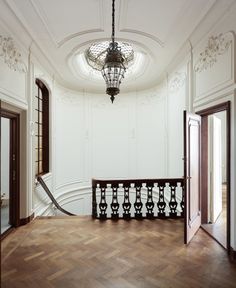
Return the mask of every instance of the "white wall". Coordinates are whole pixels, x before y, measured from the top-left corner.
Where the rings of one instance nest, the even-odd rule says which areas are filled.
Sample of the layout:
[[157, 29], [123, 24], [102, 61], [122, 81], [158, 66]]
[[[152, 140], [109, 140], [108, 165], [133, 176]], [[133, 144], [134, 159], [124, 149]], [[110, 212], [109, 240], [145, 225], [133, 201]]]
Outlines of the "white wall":
[[5, 194], [4, 199], [9, 199], [9, 164], [10, 150], [9, 152], [10, 146], [10, 120], [6, 118], [1, 117], [1, 196], [3, 193]]
[[[55, 166], [55, 185], [53, 191], [60, 201], [65, 202], [67, 198], [73, 195], [78, 203], [76, 212], [80, 214], [91, 214], [91, 203], [86, 203], [84, 194], [91, 193], [91, 178], [104, 178], [113, 179], [183, 177], [182, 151], [183, 135], [182, 110], [185, 105], [185, 88], [179, 86], [180, 92], [175, 97], [175, 101], [171, 102], [175, 88], [169, 93], [166, 80], [159, 85], [155, 88], [138, 92], [118, 95], [112, 105], [107, 95], [80, 93], [56, 85], [55, 90], [56, 99], [55, 104], [55, 115], [54, 142], [55, 152], [54, 156]], [[168, 164], [168, 155], [175, 155], [174, 161]], [[172, 123], [173, 130], [169, 133], [168, 123]], [[172, 143], [168, 143], [169, 134], [174, 138]], [[181, 104], [176, 111], [175, 107], [177, 102]], [[170, 97], [169, 104], [166, 98]], [[184, 78], [183, 87], [185, 82]]]

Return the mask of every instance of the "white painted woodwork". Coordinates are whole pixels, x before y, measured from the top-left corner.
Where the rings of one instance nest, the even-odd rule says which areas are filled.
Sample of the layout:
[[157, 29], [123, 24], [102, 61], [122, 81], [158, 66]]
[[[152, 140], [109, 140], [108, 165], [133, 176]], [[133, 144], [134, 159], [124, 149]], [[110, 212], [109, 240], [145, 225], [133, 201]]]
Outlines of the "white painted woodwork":
[[185, 111], [184, 118], [184, 144], [185, 148], [184, 159], [185, 167], [184, 167], [186, 183], [185, 204], [185, 233], [184, 238], [185, 244], [188, 244], [192, 239], [198, 230], [201, 224], [201, 209], [200, 204], [201, 194], [200, 185], [201, 181], [200, 176], [200, 167], [201, 151], [200, 147], [201, 131], [201, 117], [198, 115], [189, 113]]

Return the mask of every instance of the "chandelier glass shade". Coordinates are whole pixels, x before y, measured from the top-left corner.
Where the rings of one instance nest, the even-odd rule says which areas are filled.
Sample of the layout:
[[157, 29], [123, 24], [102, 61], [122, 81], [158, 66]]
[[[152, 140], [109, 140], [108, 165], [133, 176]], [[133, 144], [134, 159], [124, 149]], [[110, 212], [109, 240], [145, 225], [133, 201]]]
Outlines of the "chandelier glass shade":
[[111, 42], [105, 59], [105, 63], [102, 69], [102, 75], [106, 83], [106, 93], [111, 96], [110, 98], [113, 104], [114, 98], [115, 100], [115, 95], [119, 94], [120, 90], [119, 87], [121, 82], [124, 77], [124, 74], [126, 69], [124, 65], [124, 59], [117, 42]]

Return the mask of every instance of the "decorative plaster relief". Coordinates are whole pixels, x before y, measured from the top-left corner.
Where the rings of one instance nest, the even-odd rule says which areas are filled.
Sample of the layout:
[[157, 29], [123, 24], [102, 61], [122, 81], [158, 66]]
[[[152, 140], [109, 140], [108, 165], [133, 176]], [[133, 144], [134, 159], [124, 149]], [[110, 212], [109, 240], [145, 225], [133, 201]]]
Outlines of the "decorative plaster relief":
[[1, 34], [0, 36], [0, 56], [8, 66], [11, 69], [22, 73], [26, 73], [27, 71], [26, 65], [25, 64], [22, 59], [21, 54], [18, 50], [12, 38], [10, 37], [3, 37]]
[[62, 93], [64, 94], [60, 93], [62, 94], [57, 95], [56, 100], [57, 98], [57, 101], [62, 103], [77, 104], [81, 104], [81, 99], [78, 95], [67, 93]]
[[30, 131], [30, 136], [34, 136], [35, 135], [35, 131], [34, 127], [35, 123], [34, 121], [29, 121]]
[[97, 109], [123, 109], [127, 107], [126, 103], [122, 102], [124, 101], [119, 101], [121, 100], [118, 94], [115, 99], [115, 101], [117, 103], [112, 104], [109, 96], [107, 95], [104, 96], [106, 97], [101, 97], [98, 95], [94, 97], [93, 96], [91, 104], [92, 108]]
[[228, 39], [228, 40], [222, 35], [224, 34], [220, 34], [216, 36], [212, 36], [208, 39], [208, 43], [204, 51], [200, 53], [199, 58], [194, 67], [194, 71], [197, 72], [201, 72], [207, 69], [212, 67], [217, 61], [218, 56], [224, 54], [228, 49], [232, 41]]
[[164, 100], [166, 96], [166, 88], [163, 86], [159, 87], [156, 87], [158, 88], [151, 90], [147, 91], [146, 90], [144, 95], [141, 93], [137, 93], [138, 104], [141, 105], [151, 105], [160, 101]]
[[169, 89], [171, 92], [175, 92], [181, 88], [185, 84], [186, 80], [186, 76], [187, 76], [185, 72], [181, 71], [183, 72], [175, 72], [173, 77], [171, 77], [171, 79], [169, 83]]

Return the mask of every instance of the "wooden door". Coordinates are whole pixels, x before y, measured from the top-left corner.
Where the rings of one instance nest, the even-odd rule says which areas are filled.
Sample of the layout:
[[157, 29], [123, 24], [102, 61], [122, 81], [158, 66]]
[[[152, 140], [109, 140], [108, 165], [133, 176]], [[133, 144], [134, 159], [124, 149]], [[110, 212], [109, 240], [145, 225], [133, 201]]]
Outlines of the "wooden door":
[[201, 118], [199, 115], [191, 114], [185, 111], [184, 112], [184, 168], [185, 190], [185, 219], [184, 240], [185, 244], [188, 244], [198, 230], [201, 224], [200, 186], [200, 146], [201, 124]]
[[[20, 212], [19, 208], [20, 204], [19, 194], [20, 180], [20, 155], [19, 151], [20, 147], [20, 115], [16, 113], [6, 110], [1, 109], [0, 113], [1, 119], [4, 118], [8, 120], [9, 124], [9, 144], [8, 142], [9, 156], [9, 173], [8, 171], [9, 183], [9, 222], [10, 226], [16, 227], [20, 225]], [[5, 152], [1, 150], [1, 153], [5, 153]], [[2, 172], [1, 175], [2, 177]]]

